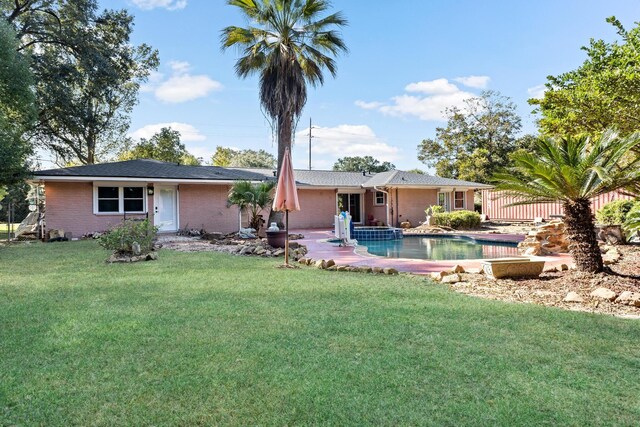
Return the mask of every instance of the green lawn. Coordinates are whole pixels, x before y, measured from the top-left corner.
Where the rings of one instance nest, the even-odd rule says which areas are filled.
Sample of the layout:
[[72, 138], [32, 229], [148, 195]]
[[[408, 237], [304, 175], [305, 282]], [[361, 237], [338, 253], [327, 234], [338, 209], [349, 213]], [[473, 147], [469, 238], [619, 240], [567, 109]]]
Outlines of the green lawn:
[[470, 298], [418, 279], [320, 271], [312, 269], [288, 270], [275, 269], [276, 261], [228, 256], [223, 254], [160, 251], [160, 261], [127, 265], [105, 265], [106, 252], [92, 242], [69, 242], [0, 248], [0, 425], [325, 425], [637, 425], [640, 415], [640, 322], [636, 321]]

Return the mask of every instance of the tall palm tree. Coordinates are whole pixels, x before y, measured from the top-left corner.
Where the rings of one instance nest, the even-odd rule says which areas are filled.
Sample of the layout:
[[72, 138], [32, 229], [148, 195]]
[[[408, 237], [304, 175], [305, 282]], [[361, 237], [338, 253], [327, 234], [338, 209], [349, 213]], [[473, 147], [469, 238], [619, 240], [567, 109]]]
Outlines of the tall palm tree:
[[278, 176], [280, 171], [285, 149], [290, 148], [295, 121], [299, 118], [307, 99], [307, 83], [316, 86], [324, 82], [323, 70], [328, 70], [335, 78], [337, 65], [332, 57], [347, 50], [342, 38], [335, 28], [345, 26], [347, 22], [340, 12], [321, 17], [330, 7], [330, 2], [326, 0], [228, 0], [228, 4], [240, 8], [249, 21], [247, 28], [230, 26], [222, 30], [221, 39], [223, 50], [233, 46], [240, 48], [241, 55], [235, 66], [236, 73], [243, 78], [255, 74], [260, 75], [260, 104], [275, 123], [278, 141]]
[[561, 202], [565, 216], [564, 220], [570, 242], [570, 251], [579, 271], [598, 272], [603, 271], [603, 262], [596, 236], [590, 198], [631, 186], [640, 180], [640, 157], [628, 155], [629, 151], [640, 146], [640, 133], [637, 132], [624, 138], [619, 137], [617, 132], [609, 130], [594, 140], [586, 136], [562, 138], [546, 138], [537, 140], [534, 153], [519, 152], [513, 155], [514, 168], [494, 175], [497, 190], [503, 190], [502, 195], [520, 198], [514, 205]]

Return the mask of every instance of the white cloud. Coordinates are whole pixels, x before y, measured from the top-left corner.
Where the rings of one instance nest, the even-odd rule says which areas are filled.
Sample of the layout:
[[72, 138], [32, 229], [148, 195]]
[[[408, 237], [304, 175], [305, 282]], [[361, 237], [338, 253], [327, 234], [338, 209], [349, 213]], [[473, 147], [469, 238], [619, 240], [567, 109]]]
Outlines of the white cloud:
[[162, 73], [155, 71], [151, 71], [146, 84], [141, 85], [140, 91], [146, 93], [150, 92], [154, 92], [157, 87], [162, 81], [164, 77]]
[[163, 76], [160, 73], [150, 76], [149, 84], [145, 86], [144, 91], [148, 92], [153, 91], [159, 100], [169, 103], [181, 103], [208, 96], [209, 92], [223, 90], [223, 85], [219, 82], [212, 79], [206, 75], [192, 75], [189, 73], [191, 68], [190, 63], [183, 61], [171, 61], [169, 64], [173, 74], [167, 80], [162, 81]]
[[356, 100], [354, 104], [359, 107], [364, 109], [373, 110], [377, 109], [385, 104], [378, 102], [368, 102], [360, 100]]
[[162, 128], [169, 127], [173, 130], [180, 132], [182, 142], [204, 141], [206, 137], [200, 133], [200, 131], [190, 124], [177, 122], [166, 123], [160, 123], [147, 125], [129, 134], [130, 138], [137, 139], [144, 138], [148, 139], [161, 130]]
[[175, 10], [184, 9], [187, 5], [187, 0], [130, 0], [133, 4], [141, 9], [146, 10], [151, 10], [157, 8], [164, 8], [168, 10]]
[[423, 81], [415, 83], [411, 83], [406, 86], [405, 89], [408, 92], [418, 92], [428, 94], [445, 94], [454, 93], [459, 91], [458, 87], [451, 83], [445, 78], [435, 79], [437, 80], [427, 81]]
[[545, 85], [541, 84], [527, 89], [528, 94], [533, 98], [536, 99], [540, 99], [544, 98], [544, 95], [547, 89]]
[[[419, 94], [403, 94], [392, 98], [389, 103], [356, 101], [354, 104], [364, 109], [376, 110], [386, 115], [399, 117], [414, 116], [426, 121], [441, 121], [446, 119], [444, 112], [447, 108], [456, 107], [461, 109], [465, 107], [464, 101], [477, 96], [476, 94], [462, 90], [445, 78], [435, 79], [435, 80], [410, 83], [405, 87], [405, 91]], [[470, 84], [480, 84], [480, 80], [474, 79]]]
[[471, 75], [473, 76], [459, 77], [454, 79], [455, 81], [460, 83], [468, 87], [474, 88], [483, 89], [487, 88], [490, 78], [489, 76], [479, 76]]
[[[400, 148], [389, 145], [375, 135], [372, 129], [365, 125], [349, 125], [345, 124], [334, 127], [324, 127], [314, 126], [312, 133], [313, 137], [312, 148], [312, 160], [314, 168], [319, 169], [324, 165], [332, 165], [339, 158], [347, 156], [359, 156], [370, 155], [381, 161], [393, 161], [400, 158]], [[304, 141], [308, 138], [309, 128], [297, 132], [298, 141]], [[308, 149], [306, 145], [301, 143], [295, 147], [304, 147], [308, 157]]]

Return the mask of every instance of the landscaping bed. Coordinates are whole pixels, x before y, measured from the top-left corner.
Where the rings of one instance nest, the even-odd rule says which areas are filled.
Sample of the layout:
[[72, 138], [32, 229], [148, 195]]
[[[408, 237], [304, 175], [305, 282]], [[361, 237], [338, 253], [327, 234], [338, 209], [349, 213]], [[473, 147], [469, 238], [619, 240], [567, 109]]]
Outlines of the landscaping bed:
[[[558, 271], [546, 271], [538, 279], [505, 279], [491, 280], [480, 274], [461, 273], [461, 281], [450, 285], [452, 289], [458, 292], [480, 297], [511, 302], [528, 303], [559, 307], [565, 309], [640, 318], [640, 307], [621, 302], [609, 301], [608, 299], [591, 295], [596, 289], [605, 288], [614, 292], [617, 298], [624, 292], [640, 293], [640, 246], [623, 245], [616, 247], [623, 257], [619, 262], [609, 265], [610, 272], [594, 274], [579, 272], [574, 270]], [[566, 300], [571, 291], [579, 296], [571, 301]]]

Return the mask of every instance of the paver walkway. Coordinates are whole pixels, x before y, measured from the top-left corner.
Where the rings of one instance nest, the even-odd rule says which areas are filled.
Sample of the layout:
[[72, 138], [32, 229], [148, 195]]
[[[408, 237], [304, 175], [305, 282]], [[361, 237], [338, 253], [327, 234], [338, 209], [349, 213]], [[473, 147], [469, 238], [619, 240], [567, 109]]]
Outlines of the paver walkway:
[[[302, 230], [292, 230], [291, 233], [298, 233], [304, 235], [304, 239], [298, 240], [298, 242], [307, 246], [308, 252], [306, 256], [315, 259], [333, 259], [337, 265], [367, 266], [384, 268], [388, 267], [395, 268], [399, 271], [421, 274], [427, 274], [449, 269], [455, 265], [462, 265], [465, 269], [474, 268], [480, 268], [482, 260], [466, 260], [436, 261], [412, 259], [389, 258], [358, 254], [352, 246], [340, 247], [336, 244], [325, 241], [334, 238], [333, 230], [321, 229], [304, 229]], [[532, 259], [546, 261], [545, 267], [558, 266], [562, 264], [572, 265], [572, 258], [567, 254], [539, 257], [532, 257]], [[485, 239], [505, 240], [509, 239], [508, 235], [490, 234], [482, 234], [478, 235], [468, 234], [470, 236]]]

